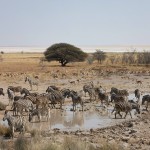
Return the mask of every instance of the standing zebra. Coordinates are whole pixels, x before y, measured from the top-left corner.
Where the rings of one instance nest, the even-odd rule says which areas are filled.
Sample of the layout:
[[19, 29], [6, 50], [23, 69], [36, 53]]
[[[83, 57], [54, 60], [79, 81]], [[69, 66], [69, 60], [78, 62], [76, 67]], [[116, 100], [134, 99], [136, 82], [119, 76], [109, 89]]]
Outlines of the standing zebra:
[[94, 87], [94, 85], [92, 81], [88, 84], [85, 84], [83, 87], [83, 91], [85, 92], [85, 96], [86, 98], [86, 93], [89, 93], [89, 89], [95, 88]]
[[[83, 110], [83, 108], [84, 104], [82, 99], [81, 96], [79, 96], [77, 92], [73, 91], [70, 91], [69, 96], [68, 94], [68, 98], [71, 97], [72, 98], [73, 106], [73, 111], [76, 111], [76, 106], [79, 102], [82, 107], [82, 112]], [[74, 108], [75, 108], [75, 109], [74, 110]]]
[[25, 80], [25, 82], [29, 81], [28, 82], [32, 91], [32, 87], [34, 84], [37, 88], [38, 91], [38, 85], [39, 83], [37, 79], [33, 79], [29, 77], [26, 77]]
[[14, 92], [8, 88], [7, 91], [8, 96], [9, 100], [9, 104], [7, 105], [10, 105], [11, 103], [11, 106], [14, 100]]
[[135, 93], [135, 98], [136, 96], [138, 103], [140, 100], [140, 98], [141, 94], [139, 89], [136, 89], [134, 93]]
[[17, 118], [15, 118], [9, 114], [10, 113], [6, 110], [4, 114], [3, 121], [7, 120], [8, 122], [9, 128], [10, 126], [11, 134], [12, 139], [14, 136], [14, 131], [18, 130], [19, 131], [21, 132], [19, 133], [23, 133], [25, 130], [25, 122], [24, 118], [20, 116]]
[[50, 116], [50, 108], [46, 107], [44, 108], [40, 108], [32, 110], [29, 115], [29, 122], [31, 122], [33, 117], [33, 116], [37, 116], [39, 120], [40, 123], [41, 119], [42, 115], [43, 116], [47, 117], [47, 122], [49, 120]]
[[129, 96], [129, 92], [126, 90], [120, 90], [116, 88], [112, 87], [111, 90], [110, 94], [115, 93], [116, 95], [123, 96]]
[[29, 113], [30, 110], [33, 110], [33, 104], [30, 100], [26, 99], [19, 99], [18, 101], [14, 101], [13, 104], [13, 108], [12, 106], [13, 110], [13, 115], [18, 115], [19, 112], [22, 117], [23, 113], [23, 109], [24, 109]]

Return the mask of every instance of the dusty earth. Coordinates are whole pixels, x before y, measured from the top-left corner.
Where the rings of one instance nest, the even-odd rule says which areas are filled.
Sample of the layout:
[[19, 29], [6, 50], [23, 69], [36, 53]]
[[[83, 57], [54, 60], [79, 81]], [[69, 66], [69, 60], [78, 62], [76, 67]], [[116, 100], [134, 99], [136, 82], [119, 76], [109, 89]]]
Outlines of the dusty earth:
[[[62, 111], [58, 109], [51, 109], [51, 117], [49, 121], [50, 122], [46, 122], [43, 117], [43, 121], [39, 123], [36, 119], [32, 123], [27, 123], [30, 129], [40, 129], [43, 133], [45, 140], [53, 141], [55, 136], [55, 143], [61, 144], [62, 140], [66, 137], [77, 138], [92, 144], [96, 149], [100, 149], [102, 141], [110, 143], [114, 145], [119, 145], [121, 149], [141, 149], [146, 150], [150, 149], [150, 119], [149, 112], [145, 111], [145, 106], [141, 106], [141, 114], [137, 115], [134, 111], [132, 112], [133, 118], [132, 120], [128, 115], [126, 119], [119, 119], [121, 118], [114, 119], [114, 114], [110, 114], [113, 108], [113, 104], [110, 104], [109, 107], [102, 107], [99, 100], [89, 103], [89, 96], [82, 96], [85, 102], [84, 107], [84, 112], [80, 111], [80, 104], [76, 112], [71, 111], [72, 105], [71, 99], [66, 99]], [[44, 93], [49, 85], [54, 85], [60, 88], [60, 89], [67, 88], [77, 91], [82, 90], [83, 85], [93, 80], [95, 86], [101, 85], [109, 94], [111, 87], [116, 87], [120, 89], [128, 89], [130, 94], [128, 99], [135, 99], [134, 94], [134, 90], [138, 88], [141, 92], [142, 96], [150, 92], [150, 68], [144, 67], [136, 67], [136, 66], [128, 68], [124, 66], [103, 66], [95, 64], [91, 65], [87, 65], [86, 63], [80, 63], [72, 64], [68, 67], [63, 68], [58, 66], [54, 63], [49, 64], [39, 65], [38, 60], [30, 61], [31, 59], [29, 57], [28, 66], [26, 61], [19, 64], [14, 57], [14, 59], [5, 59], [0, 68], [0, 87], [4, 87], [5, 96], [0, 96], [0, 101], [8, 105], [7, 87], [11, 85], [14, 86], [21, 86], [30, 90], [29, 84], [24, 81], [26, 76], [30, 76], [33, 77], [38, 76], [39, 80], [39, 87], [37, 91], [35, 86], [32, 92]], [[0, 111], [0, 124], [3, 124], [7, 126], [7, 122], [2, 122], [4, 111]], [[13, 141], [7, 139], [6, 142], [10, 143], [10, 150], [13, 143]], [[142, 84], [138, 84], [137, 81], [142, 81]], [[18, 135], [16, 132], [14, 141]], [[10, 106], [5, 108], [10, 110]], [[27, 121], [28, 122], [28, 118], [29, 117], [25, 116]], [[5, 67], [6, 63], [8, 65]]]

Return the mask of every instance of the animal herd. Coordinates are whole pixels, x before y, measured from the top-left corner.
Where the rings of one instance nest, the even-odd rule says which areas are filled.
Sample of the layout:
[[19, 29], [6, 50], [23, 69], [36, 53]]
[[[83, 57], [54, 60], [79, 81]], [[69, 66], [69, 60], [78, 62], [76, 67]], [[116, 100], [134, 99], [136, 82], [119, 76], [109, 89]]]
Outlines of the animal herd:
[[[111, 88], [109, 93], [107, 93], [105, 89], [101, 86], [94, 86], [94, 82], [91, 82], [84, 85], [83, 84], [83, 89], [80, 91], [73, 91], [75, 90], [65, 88], [61, 89], [55, 86], [48, 86], [45, 92], [45, 93], [30, 92], [29, 90], [20, 86], [15, 87], [13, 86], [8, 86], [7, 91], [8, 98], [9, 100], [9, 104], [7, 105], [11, 105], [11, 108], [13, 112], [13, 116], [10, 114], [8, 110], [6, 110], [4, 116], [3, 120], [7, 120], [12, 132], [12, 138], [14, 135], [14, 130], [18, 129], [21, 133], [25, 131], [25, 126], [24, 115], [26, 111], [28, 117], [28, 121], [31, 122], [33, 117], [37, 116], [39, 121], [41, 121], [41, 116], [46, 116], [47, 120], [48, 121], [50, 117], [50, 109], [52, 109], [56, 108], [56, 104], [60, 104], [60, 109], [63, 109], [62, 105], [65, 105], [65, 99], [67, 98], [71, 98], [72, 100], [73, 107], [72, 111], [76, 111], [76, 105], [79, 104], [81, 105], [82, 111], [84, 111], [84, 106], [87, 101], [85, 101], [85, 97], [87, 97], [87, 92], [89, 97], [88, 102], [90, 103], [94, 101], [99, 100], [100, 101], [102, 106], [104, 105], [109, 106], [110, 104], [114, 106], [112, 113], [115, 112], [115, 117], [116, 119], [118, 114], [122, 119], [122, 115], [121, 112], [125, 113], [124, 117], [125, 119], [128, 113], [129, 113], [132, 119], [131, 110], [134, 109], [139, 113], [140, 113], [140, 103], [141, 93], [139, 89], [136, 89], [134, 93], [137, 100], [138, 101], [128, 100], [129, 92], [126, 90], [120, 90], [114, 87]], [[38, 80], [32, 80], [31, 78], [27, 77], [26, 76], [25, 81], [25, 82], [29, 81], [28, 82], [32, 91], [33, 86], [36, 86], [38, 90]], [[148, 108], [148, 104], [150, 101], [150, 95], [144, 95], [142, 98], [142, 105], [146, 103], [146, 111]], [[3, 88], [0, 88], [0, 95], [5, 95], [4, 92]], [[19, 94], [15, 95], [17, 94], [15, 93], [21, 93]]]

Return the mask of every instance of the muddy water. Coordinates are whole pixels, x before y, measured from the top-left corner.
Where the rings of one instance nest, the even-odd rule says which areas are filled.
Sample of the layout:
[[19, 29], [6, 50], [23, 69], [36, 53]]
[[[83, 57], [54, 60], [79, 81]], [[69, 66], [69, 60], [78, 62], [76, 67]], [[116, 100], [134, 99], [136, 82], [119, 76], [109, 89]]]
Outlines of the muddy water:
[[[79, 107], [78, 110], [76, 112], [70, 111], [71, 105], [64, 107], [64, 111], [60, 111], [59, 109], [55, 109], [51, 110], [51, 116], [49, 121], [47, 123], [46, 118], [43, 117], [41, 122], [38, 121], [37, 117], [34, 117], [33, 121], [32, 119], [32, 123], [28, 123], [29, 129], [45, 130], [47, 131], [52, 129], [57, 128], [64, 131], [69, 130], [69, 131], [80, 130], [84, 130], [93, 128], [98, 128], [105, 127], [109, 126], [114, 125], [122, 121], [124, 121], [124, 119], [114, 119], [114, 114], [109, 113], [112, 111], [112, 107], [105, 109], [104, 108], [97, 105], [98, 106], [92, 106], [93, 108], [87, 111], [81, 112], [83, 111], [79, 111]], [[4, 121], [0, 121], [0, 124], [4, 124], [7, 125], [7, 121], [3, 122]], [[127, 116], [127, 119], [131, 118], [129, 117], [131, 116]], [[134, 117], [134, 112], [132, 112], [132, 113]], [[28, 117], [25, 118], [28, 120]]]
[[[68, 104], [64, 106], [63, 107], [64, 110], [62, 111], [58, 109], [52, 109], [51, 112], [51, 116], [48, 122], [47, 123], [46, 118], [43, 117], [40, 123], [37, 118], [38, 117], [34, 117], [31, 124], [28, 122], [28, 118], [26, 115], [25, 117], [28, 123], [27, 123], [30, 129], [46, 130], [50, 130], [56, 128], [60, 129], [61, 130], [71, 130], [69, 131], [78, 130], [84, 130], [93, 128], [98, 128], [105, 127], [109, 126], [114, 125], [125, 120], [125, 119], [121, 119], [119, 118], [121, 117], [117, 116], [118, 119], [114, 119], [114, 114], [111, 114], [112, 110], [113, 110], [113, 106], [106, 108], [101, 106], [101, 108], [99, 103], [93, 104], [88, 103], [87, 105], [86, 103], [86, 111], [80, 111], [80, 105], [78, 105], [77, 110], [76, 112], [71, 111], [72, 105], [70, 104]], [[0, 124], [2, 124], [7, 125], [7, 121], [2, 121], [2, 117], [3, 117], [1, 114], [0, 119]], [[128, 99], [132, 99], [136, 100], [133, 93], [129, 95]], [[135, 118], [135, 112], [133, 109], [132, 114], [133, 118]], [[127, 115], [126, 119], [131, 119], [130, 118], [130, 115]]]

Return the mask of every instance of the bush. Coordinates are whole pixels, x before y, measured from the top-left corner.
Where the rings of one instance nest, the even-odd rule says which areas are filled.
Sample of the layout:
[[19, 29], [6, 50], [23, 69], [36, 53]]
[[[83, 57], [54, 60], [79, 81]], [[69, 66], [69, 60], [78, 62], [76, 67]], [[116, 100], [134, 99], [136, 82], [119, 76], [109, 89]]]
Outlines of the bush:
[[1, 102], [0, 103], [0, 110], [5, 110], [7, 105], [6, 105]]
[[19, 136], [15, 142], [14, 145], [15, 150], [29, 150], [30, 144], [28, 140], [27, 142], [27, 139], [22, 136]]
[[0, 136], [10, 137], [9, 136], [11, 135], [11, 131], [10, 128], [6, 127], [2, 125], [0, 125]]

